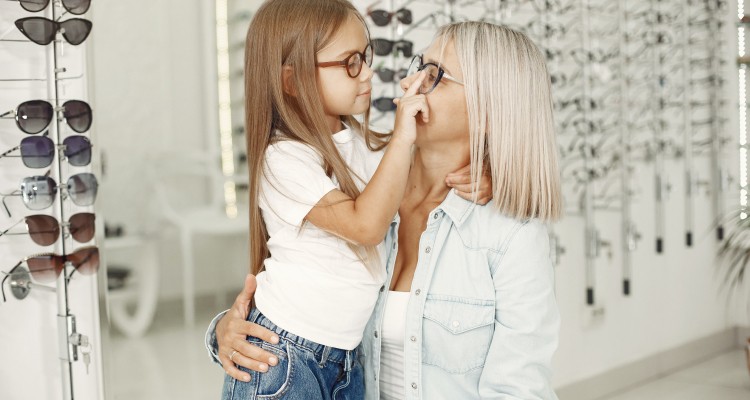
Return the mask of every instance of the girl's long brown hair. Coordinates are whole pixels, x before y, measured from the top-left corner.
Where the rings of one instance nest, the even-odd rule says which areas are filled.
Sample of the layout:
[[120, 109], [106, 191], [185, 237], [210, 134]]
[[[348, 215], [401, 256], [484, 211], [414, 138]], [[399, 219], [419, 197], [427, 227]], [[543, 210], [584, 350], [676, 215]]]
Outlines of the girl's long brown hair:
[[[348, 167], [338, 152], [325, 119], [325, 113], [317, 83], [316, 53], [325, 47], [348, 18], [355, 17], [366, 27], [364, 20], [352, 4], [345, 0], [268, 0], [257, 11], [248, 30], [245, 51], [245, 104], [250, 206], [250, 250], [251, 272], [256, 275], [264, 269], [264, 261], [271, 255], [267, 246], [268, 234], [259, 208], [260, 182], [264, 169], [264, 156], [268, 146], [279, 140], [293, 140], [303, 143], [317, 151], [322, 157], [326, 174], [337, 179], [342, 192], [355, 199], [360, 193]], [[367, 130], [369, 115], [369, 108], [361, 124], [351, 116], [342, 116], [342, 121], [364, 134], [370, 149], [382, 149], [388, 136], [377, 134]], [[371, 273], [378, 266], [374, 247], [361, 247], [349, 244], [357, 255], [366, 262]], [[285, 93], [282, 81], [282, 68], [291, 66], [294, 95]], [[275, 134], [277, 130], [283, 133], [283, 138]]]

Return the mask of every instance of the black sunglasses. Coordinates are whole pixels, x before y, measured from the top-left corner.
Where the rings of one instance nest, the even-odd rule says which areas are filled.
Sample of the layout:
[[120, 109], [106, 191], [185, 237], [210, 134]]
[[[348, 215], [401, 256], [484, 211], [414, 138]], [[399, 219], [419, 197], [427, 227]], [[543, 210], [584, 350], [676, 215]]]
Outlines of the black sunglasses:
[[406, 40], [400, 40], [394, 41], [387, 39], [377, 38], [372, 40], [372, 44], [375, 54], [383, 56], [391, 54], [393, 52], [398, 53], [400, 50], [404, 57], [411, 57], [413, 54], [413, 42]]
[[[7, 157], [21, 157], [23, 164], [29, 168], [44, 168], [50, 165], [54, 158], [56, 146], [52, 140], [46, 134], [42, 136], [32, 136], [24, 138], [19, 145], [1, 154], [0, 158]], [[91, 151], [92, 145], [90, 141], [87, 137], [79, 135], [73, 135], [64, 139], [61, 151], [71, 166], [87, 166], [91, 161]], [[16, 150], [20, 150], [21, 156], [9, 155]]]
[[394, 12], [389, 12], [385, 10], [379, 9], [368, 11], [368, 15], [373, 21], [377, 26], [387, 26], [392, 20], [393, 16], [396, 16], [397, 20], [402, 23], [407, 25], [412, 23], [412, 14], [410, 10], [403, 8], [401, 8]]
[[[15, 110], [13, 110], [0, 114], [0, 118], [8, 119], [13, 118], [20, 130], [28, 134], [36, 134], [47, 128], [53, 117], [55, 109], [49, 102], [42, 100], [32, 100], [21, 103]], [[86, 102], [79, 100], [69, 100], [64, 103], [59, 111], [63, 111], [63, 116], [70, 128], [79, 133], [83, 133], [89, 129], [92, 123], [92, 111], [90, 106]]]
[[[2, 203], [8, 215], [12, 216], [9, 209], [6, 204], [6, 198], [10, 196], [21, 196], [26, 207], [31, 210], [40, 210], [49, 207], [53, 204], [57, 191], [61, 188], [54, 179], [48, 176], [49, 172], [42, 176], [33, 176], [24, 178], [21, 183], [21, 189], [2, 196]], [[89, 206], [94, 203], [98, 190], [98, 183], [95, 176], [91, 173], [79, 173], [70, 177], [66, 184], [67, 194], [74, 203], [79, 206]]]
[[53, 41], [58, 31], [61, 31], [64, 38], [72, 45], [79, 45], [87, 38], [91, 31], [93, 25], [91, 21], [79, 18], [73, 18], [60, 22], [41, 17], [28, 17], [14, 21], [17, 28], [30, 40], [40, 45], [47, 45]]
[[348, 76], [355, 79], [360, 73], [364, 64], [368, 64], [368, 67], [372, 65], [373, 57], [373, 48], [369, 43], [363, 52], [355, 52], [351, 54], [342, 61], [316, 62], [316, 66], [323, 68], [337, 66], [345, 66]]
[[372, 103], [375, 108], [379, 111], [383, 112], [387, 112], [396, 110], [397, 106], [393, 101], [395, 97], [380, 97], [373, 100]]
[[397, 70], [395, 70], [385, 67], [380, 67], [374, 71], [382, 82], [390, 82], [399, 81], [407, 76], [408, 76], [408, 71], [405, 67]]
[[[67, 12], [77, 15], [82, 15], [89, 9], [91, 2], [90, 0], [61, 0], [62, 5]], [[51, 0], [7, 0], [10, 1], [15, 1], [20, 3], [21, 7], [30, 12], [38, 12], [44, 10], [49, 4]]]

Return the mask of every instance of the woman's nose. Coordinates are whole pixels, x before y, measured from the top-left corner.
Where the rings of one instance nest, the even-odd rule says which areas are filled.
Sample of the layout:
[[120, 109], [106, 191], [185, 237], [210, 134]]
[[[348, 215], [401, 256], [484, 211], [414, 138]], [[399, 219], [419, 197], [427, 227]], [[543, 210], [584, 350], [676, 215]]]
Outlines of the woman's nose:
[[419, 74], [413, 74], [407, 76], [400, 81], [400, 86], [404, 92], [408, 90], [408, 89], [415, 80]]

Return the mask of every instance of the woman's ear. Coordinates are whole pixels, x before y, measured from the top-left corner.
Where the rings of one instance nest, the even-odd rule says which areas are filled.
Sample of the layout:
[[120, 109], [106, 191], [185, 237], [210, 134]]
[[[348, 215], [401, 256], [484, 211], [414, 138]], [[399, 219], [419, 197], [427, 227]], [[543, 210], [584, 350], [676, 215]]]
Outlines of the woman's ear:
[[286, 65], [282, 67], [282, 81], [283, 89], [284, 93], [293, 97], [296, 97], [297, 93], [293, 78], [294, 72], [293, 67]]

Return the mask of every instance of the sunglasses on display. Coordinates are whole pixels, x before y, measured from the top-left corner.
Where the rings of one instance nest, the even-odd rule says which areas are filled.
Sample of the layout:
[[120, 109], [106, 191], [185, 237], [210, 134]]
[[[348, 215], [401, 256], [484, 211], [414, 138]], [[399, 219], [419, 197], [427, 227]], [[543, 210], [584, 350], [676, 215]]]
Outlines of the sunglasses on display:
[[[7, 157], [20, 157], [24, 165], [29, 168], [45, 168], [52, 164], [57, 146], [54, 143], [46, 134], [42, 136], [33, 136], [24, 138], [19, 145], [1, 154], [0, 158]], [[70, 165], [75, 166], [85, 166], [91, 163], [91, 152], [92, 144], [88, 138], [80, 135], [74, 135], [64, 139], [62, 147], [60, 149]], [[17, 150], [20, 150], [20, 156], [16, 155], [9, 155]]]
[[7, 301], [4, 291], [4, 286], [5, 282], [23, 263], [27, 264], [31, 276], [37, 281], [41, 283], [49, 283], [54, 282], [64, 269], [66, 263], [70, 262], [75, 269], [67, 278], [69, 280], [72, 275], [76, 271], [84, 275], [93, 275], [98, 271], [100, 262], [98, 248], [93, 246], [78, 249], [69, 255], [60, 255], [52, 253], [46, 253], [36, 254], [25, 258], [17, 263], [6, 275], [0, 285], [2, 289], [3, 300]]
[[380, 67], [374, 71], [382, 82], [390, 82], [399, 81], [407, 76], [408, 76], [408, 69], [403, 68], [396, 70], [384, 67]]
[[377, 38], [372, 40], [373, 49], [376, 55], [384, 56], [392, 53], [393, 52], [397, 53], [400, 51], [404, 57], [411, 57], [413, 54], [413, 42], [406, 40], [399, 40], [395, 41], [381, 38]]
[[[12, 216], [6, 202], [6, 198], [10, 196], [21, 196], [26, 207], [31, 210], [41, 210], [51, 206], [53, 203], [57, 192], [61, 187], [57, 185], [56, 181], [48, 176], [49, 172], [42, 176], [37, 176], [27, 177], [22, 180], [21, 189], [2, 196], [2, 203], [8, 215]], [[72, 176], [68, 179], [66, 184], [67, 194], [74, 203], [79, 206], [91, 206], [95, 201], [98, 189], [98, 183], [93, 173], [80, 173]]]
[[463, 83], [446, 73], [443, 68], [434, 63], [423, 63], [423, 55], [416, 55], [412, 60], [408, 70], [408, 76], [412, 75], [424, 70], [426, 72], [426, 76], [417, 92], [426, 95], [433, 91], [443, 78], [458, 84], [463, 85]]
[[323, 68], [338, 66], [345, 66], [348, 76], [355, 79], [360, 73], [364, 64], [371, 66], [373, 59], [373, 48], [369, 43], [363, 52], [355, 52], [351, 54], [343, 60], [339, 61], [321, 62], [316, 63], [316, 66]]
[[[84, 14], [89, 8], [92, 0], [62, 0], [61, 2], [64, 9], [71, 14], [80, 15]], [[49, 6], [50, 0], [5, 0], [10, 1], [19, 2], [22, 8], [30, 12], [40, 12]]]
[[393, 103], [394, 97], [380, 97], [373, 100], [372, 103], [375, 108], [379, 111], [383, 112], [387, 112], [396, 110], [397, 105]]
[[[7, 235], [24, 235], [28, 234], [35, 243], [41, 246], [48, 246], [54, 244], [60, 236], [63, 225], [76, 242], [84, 243], [92, 240], [95, 234], [95, 214], [85, 212], [75, 214], [70, 217], [67, 223], [60, 223], [54, 216], [40, 214], [27, 216], [4, 231], [0, 232], [0, 236]], [[27, 231], [15, 233], [9, 231], [23, 222], [25, 222]]]
[[14, 21], [17, 28], [30, 40], [40, 45], [47, 45], [53, 41], [58, 31], [60, 31], [67, 42], [73, 45], [79, 45], [87, 38], [91, 31], [93, 25], [91, 21], [79, 18], [73, 18], [60, 22], [42, 17], [28, 17]]
[[[8, 111], [0, 115], [0, 118], [7, 119], [15, 119], [18, 128], [25, 133], [30, 134], [36, 134], [41, 132], [48, 127], [54, 116], [55, 109], [49, 101], [41, 100], [31, 100], [22, 103], [14, 110]], [[88, 103], [80, 100], [68, 100], [57, 110], [63, 112], [63, 116], [67, 124], [76, 132], [81, 133], [85, 132], [91, 127], [92, 121], [92, 110]]]
[[412, 13], [409, 9], [402, 8], [394, 12], [390, 12], [385, 10], [379, 9], [368, 11], [368, 15], [377, 26], [386, 26], [390, 24], [394, 15], [400, 23], [408, 25], [412, 23]]

